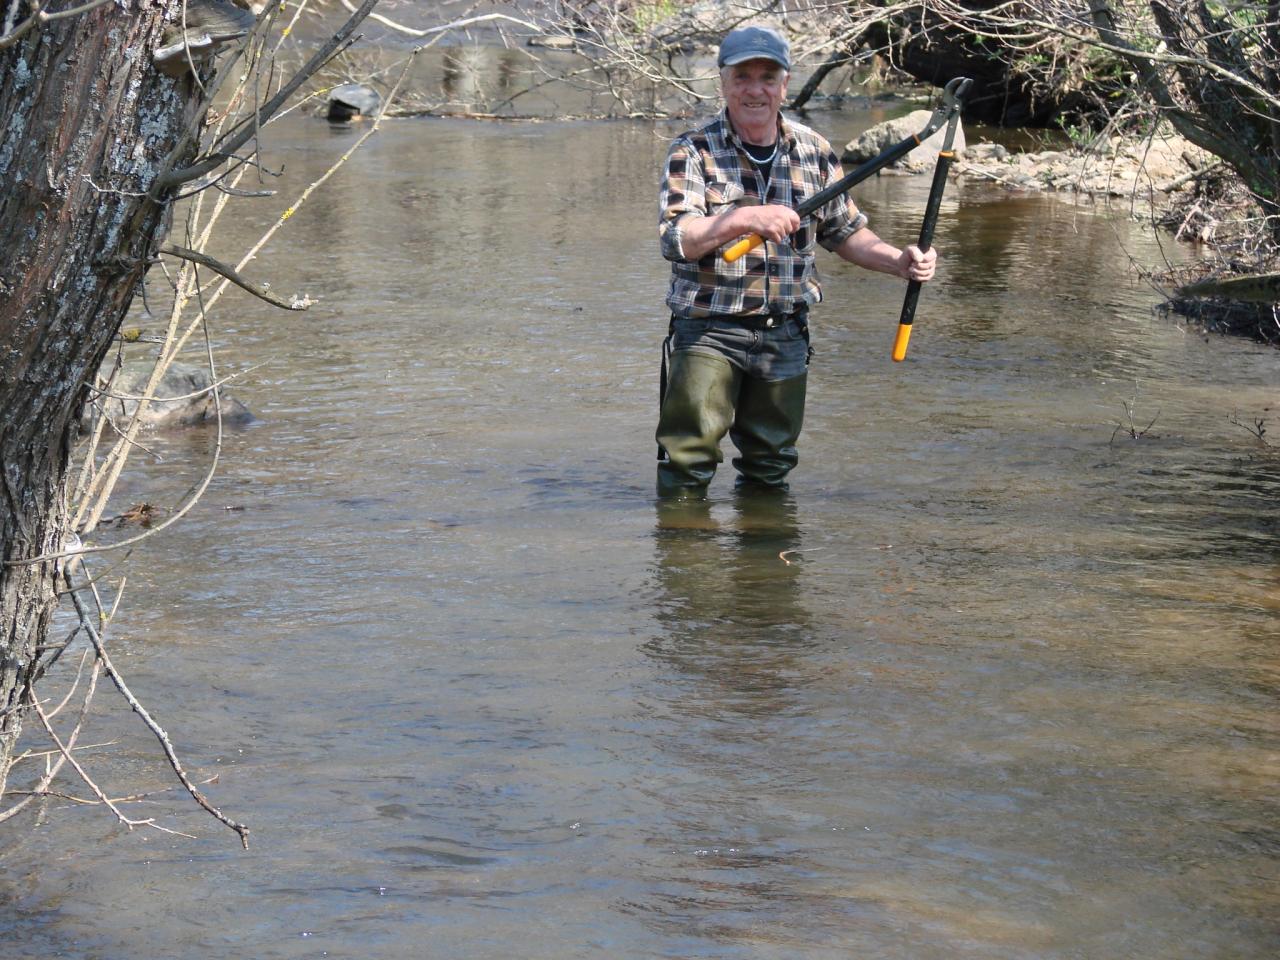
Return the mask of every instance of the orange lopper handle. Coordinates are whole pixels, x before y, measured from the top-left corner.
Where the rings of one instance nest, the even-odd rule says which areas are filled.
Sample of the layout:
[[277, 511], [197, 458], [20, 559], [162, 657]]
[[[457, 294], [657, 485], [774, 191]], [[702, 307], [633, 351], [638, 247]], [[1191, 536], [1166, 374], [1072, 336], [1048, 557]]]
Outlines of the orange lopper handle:
[[896, 362], [900, 362], [904, 360], [907, 352], [908, 343], [911, 335], [912, 327], [912, 323], [900, 323], [896, 334], [892, 352], [892, 359]]
[[736, 242], [726, 249], [723, 254], [723, 259], [727, 262], [732, 263], [765, 241], [761, 235], [751, 234]]

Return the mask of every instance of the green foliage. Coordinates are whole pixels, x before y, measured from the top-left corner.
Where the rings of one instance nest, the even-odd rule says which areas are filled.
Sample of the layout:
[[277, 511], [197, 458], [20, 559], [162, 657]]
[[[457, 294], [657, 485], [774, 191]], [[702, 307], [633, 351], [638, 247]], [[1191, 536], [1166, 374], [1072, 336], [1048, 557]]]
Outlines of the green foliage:
[[1090, 129], [1084, 126], [1074, 123], [1069, 123], [1063, 126], [1063, 131], [1074, 148], [1081, 149], [1085, 148], [1092, 140], [1094, 136], [1094, 132]]
[[680, 6], [679, 0], [647, 0], [636, 5], [631, 12], [632, 21], [637, 30], [643, 31], [670, 19], [678, 13]]

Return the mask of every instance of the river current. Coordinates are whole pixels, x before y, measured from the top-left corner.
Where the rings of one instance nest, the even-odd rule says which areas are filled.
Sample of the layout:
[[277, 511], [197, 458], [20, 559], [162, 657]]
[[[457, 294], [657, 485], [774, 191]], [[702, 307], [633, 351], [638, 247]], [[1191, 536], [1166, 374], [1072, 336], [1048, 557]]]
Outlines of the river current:
[[[791, 496], [777, 504], [735, 498], [727, 462], [704, 508], [660, 515], [651, 493], [665, 269], [656, 247], [656, 176], [674, 126], [641, 122], [486, 123], [422, 119], [389, 121], [245, 272], [319, 301], [305, 313], [280, 312], [244, 294], [224, 298], [210, 322], [224, 373], [268, 362], [230, 387], [259, 420], [227, 435], [220, 474], [192, 515], [138, 549], [110, 642], [118, 664], [220, 805], [253, 829], [251, 847], [179, 799], [133, 808], [197, 839], [120, 829], [103, 810], [54, 801], [30, 834], [6, 825], [0, 877], [4, 958], [283, 960], [298, 958], [875, 958], [883, 960], [1277, 956], [1276, 713], [1280, 453], [1250, 432], [1257, 419], [1276, 425], [1280, 356], [1271, 348], [1202, 334], [1152, 312], [1160, 299], [1134, 268], [1186, 254], [1119, 210], [966, 182], [949, 185], [936, 238], [944, 264], [923, 293], [907, 362], [889, 361], [903, 285], [824, 257], [825, 302], [814, 311], [810, 405]], [[88, 737], [92, 770], [116, 795], [169, 785], [152, 739], [107, 689]], [[250, 241], [358, 132], [299, 115], [281, 122], [273, 160], [287, 168], [279, 198], [231, 227], [223, 255]], [[120, 502], [176, 503], [208, 463], [211, 430], [148, 437]], [[915, 237], [929, 177], [882, 177], [855, 192], [877, 232], [900, 244]], [[869, 123], [851, 110], [808, 118], [839, 144]]]

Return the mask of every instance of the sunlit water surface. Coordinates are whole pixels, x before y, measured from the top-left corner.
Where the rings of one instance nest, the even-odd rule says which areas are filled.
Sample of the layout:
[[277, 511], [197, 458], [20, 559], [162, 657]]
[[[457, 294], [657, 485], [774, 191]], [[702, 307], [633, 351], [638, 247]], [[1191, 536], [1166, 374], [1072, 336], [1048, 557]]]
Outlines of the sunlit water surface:
[[[387, 123], [245, 272], [320, 301], [306, 313], [280, 312], [237, 292], [217, 306], [211, 325], [224, 372], [269, 360], [233, 388], [260, 420], [227, 436], [220, 473], [192, 515], [136, 552], [111, 642], [121, 669], [167, 729], [214, 801], [253, 828], [251, 848], [180, 800], [130, 808], [199, 839], [118, 829], [103, 810], [54, 802], [34, 833], [4, 827], [5, 958], [795, 958], [1260, 958], [1277, 956], [1276, 716], [1280, 456], [1246, 429], [1259, 417], [1276, 424], [1280, 358], [1273, 349], [1198, 334], [1151, 314], [1158, 297], [1134, 273], [1171, 245], [1114, 211], [970, 184], [949, 186], [936, 239], [946, 262], [923, 296], [907, 363], [888, 361], [902, 284], [824, 258], [827, 300], [815, 313], [809, 417], [790, 499], [774, 504], [735, 499], [727, 466], [704, 510], [659, 515], [651, 495], [665, 268], [656, 250], [655, 179], [672, 128], [633, 123], [484, 124], [420, 119]], [[107, 690], [87, 739], [95, 775], [117, 796], [170, 783], [143, 728]], [[357, 134], [294, 117], [270, 162], [287, 167], [280, 194], [238, 221], [220, 246], [226, 256], [256, 236]], [[208, 463], [213, 431], [151, 437], [120, 502], [176, 503]], [[915, 236], [928, 177], [879, 179], [856, 194], [880, 233], [902, 244]], [[839, 143], [867, 122], [847, 112], [812, 118]]]

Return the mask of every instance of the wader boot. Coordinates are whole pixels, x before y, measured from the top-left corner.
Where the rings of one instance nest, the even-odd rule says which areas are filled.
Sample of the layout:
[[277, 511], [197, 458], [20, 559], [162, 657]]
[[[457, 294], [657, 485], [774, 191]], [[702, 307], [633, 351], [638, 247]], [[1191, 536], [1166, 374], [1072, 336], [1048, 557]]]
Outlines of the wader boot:
[[729, 435], [741, 454], [732, 461], [739, 474], [737, 486], [740, 490], [763, 489], [782, 491], [787, 489], [786, 476], [799, 460], [795, 444], [800, 434], [804, 415], [807, 373], [784, 380], [769, 382], [744, 376], [738, 393], [736, 416]]
[[656, 437], [659, 446], [666, 454], [657, 467], [657, 493], [662, 498], [703, 498], [719, 463], [724, 459], [719, 444], [733, 422], [735, 397], [742, 377], [739, 371], [724, 358], [686, 351], [678, 351], [671, 356], [669, 381], [662, 403]]

